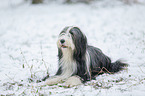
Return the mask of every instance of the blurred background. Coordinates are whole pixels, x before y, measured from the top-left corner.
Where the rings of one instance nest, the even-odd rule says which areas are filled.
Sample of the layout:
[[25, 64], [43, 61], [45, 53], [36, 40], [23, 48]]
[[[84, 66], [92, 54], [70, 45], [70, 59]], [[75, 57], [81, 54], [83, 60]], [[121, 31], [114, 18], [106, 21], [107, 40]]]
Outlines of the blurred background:
[[[0, 95], [24, 95], [30, 96], [33, 95], [38, 95], [45, 96], [49, 95], [60, 96], [68, 95], [70, 96], [74, 95], [79, 96], [116, 96], [116, 94], [119, 96], [143, 96], [145, 93], [145, 26], [145, 0], [1, 0], [0, 3]], [[112, 61], [115, 61], [119, 59], [122, 59], [129, 64], [128, 70], [122, 71], [119, 73], [111, 75], [107, 74], [101, 75], [96, 77], [96, 80], [89, 82], [84, 85], [72, 88], [68, 88], [64, 87], [64, 84], [60, 84], [52, 86], [39, 87], [35, 86], [36, 82], [42, 78], [47, 75], [52, 76], [56, 73], [58, 65], [57, 50], [57, 46], [56, 44], [58, 35], [65, 26], [78, 26], [87, 37], [88, 40], [88, 44], [100, 48], [107, 56], [111, 57]]]

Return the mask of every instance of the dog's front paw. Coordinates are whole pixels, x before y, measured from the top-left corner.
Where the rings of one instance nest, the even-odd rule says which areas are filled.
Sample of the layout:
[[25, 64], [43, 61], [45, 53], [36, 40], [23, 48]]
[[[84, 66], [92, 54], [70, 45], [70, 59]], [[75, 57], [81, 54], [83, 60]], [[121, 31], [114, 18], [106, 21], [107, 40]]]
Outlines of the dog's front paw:
[[45, 85], [54, 85], [59, 83], [62, 82], [62, 78], [60, 77], [52, 77], [54, 78], [50, 78], [45, 81]]
[[65, 81], [65, 86], [68, 87], [72, 87], [77, 86], [82, 84], [80, 77], [76, 76], [71, 76], [73, 77], [68, 78], [66, 82]]

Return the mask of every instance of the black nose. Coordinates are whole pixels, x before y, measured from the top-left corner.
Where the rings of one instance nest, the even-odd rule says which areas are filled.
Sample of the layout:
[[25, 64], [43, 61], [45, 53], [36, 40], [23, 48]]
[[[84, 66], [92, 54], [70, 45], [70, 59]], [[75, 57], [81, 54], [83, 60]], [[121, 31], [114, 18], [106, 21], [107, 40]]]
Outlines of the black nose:
[[63, 44], [65, 41], [66, 40], [62, 39], [59, 41]]

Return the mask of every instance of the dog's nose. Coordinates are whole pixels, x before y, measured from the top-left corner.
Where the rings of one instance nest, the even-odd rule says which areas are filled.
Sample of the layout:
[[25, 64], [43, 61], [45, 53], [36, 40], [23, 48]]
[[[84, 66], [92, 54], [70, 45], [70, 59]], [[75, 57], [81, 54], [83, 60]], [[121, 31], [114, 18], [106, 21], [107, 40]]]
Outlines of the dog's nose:
[[62, 39], [59, 41], [63, 44], [65, 41], [66, 40]]

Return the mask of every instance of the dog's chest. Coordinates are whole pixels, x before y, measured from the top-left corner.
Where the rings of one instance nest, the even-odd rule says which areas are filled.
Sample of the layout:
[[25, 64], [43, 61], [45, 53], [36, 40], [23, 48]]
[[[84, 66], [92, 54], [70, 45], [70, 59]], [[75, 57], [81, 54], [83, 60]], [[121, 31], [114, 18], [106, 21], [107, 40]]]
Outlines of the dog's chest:
[[63, 49], [65, 50], [62, 50], [63, 54], [63, 56], [60, 61], [61, 64], [60, 64], [62, 68], [63, 72], [63, 74], [64, 74], [68, 73], [72, 75], [72, 74], [76, 73], [77, 69], [77, 65], [75, 60], [73, 59], [73, 55], [71, 50], [67, 49]]

